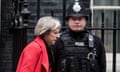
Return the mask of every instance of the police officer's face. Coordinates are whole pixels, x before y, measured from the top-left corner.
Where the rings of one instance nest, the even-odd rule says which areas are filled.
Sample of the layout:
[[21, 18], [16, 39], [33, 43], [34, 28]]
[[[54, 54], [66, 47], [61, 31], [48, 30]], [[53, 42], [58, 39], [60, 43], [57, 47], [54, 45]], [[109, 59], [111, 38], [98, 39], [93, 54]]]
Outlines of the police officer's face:
[[86, 25], [86, 18], [84, 17], [70, 17], [68, 20], [68, 24], [70, 29], [75, 32], [83, 31]]

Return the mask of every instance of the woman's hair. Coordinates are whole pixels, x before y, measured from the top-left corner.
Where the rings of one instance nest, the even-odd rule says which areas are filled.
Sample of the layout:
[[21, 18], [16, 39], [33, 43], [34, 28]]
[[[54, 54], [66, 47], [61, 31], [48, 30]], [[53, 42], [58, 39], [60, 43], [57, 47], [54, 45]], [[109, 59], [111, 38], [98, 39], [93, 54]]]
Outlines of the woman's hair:
[[40, 18], [37, 23], [34, 30], [34, 34], [37, 35], [41, 35], [48, 31], [52, 30], [50, 29], [55, 29], [59, 28], [60, 30], [61, 26], [60, 21], [57, 19], [50, 16], [46, 16], [41, 18]]

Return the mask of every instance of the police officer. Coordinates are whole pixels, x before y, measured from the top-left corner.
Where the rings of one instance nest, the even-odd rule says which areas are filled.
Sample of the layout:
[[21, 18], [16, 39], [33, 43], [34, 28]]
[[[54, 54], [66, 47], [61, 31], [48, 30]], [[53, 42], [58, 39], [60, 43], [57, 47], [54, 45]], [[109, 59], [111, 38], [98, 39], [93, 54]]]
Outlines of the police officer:
[[87, 30], [88, 19], [90, 15], [90, 10], [86, 8], [76, 0], [68, 9], [67, 12], [66, 20], [68, 24], [68, 29], [64, 32], [62, 33], [60, 38], [57, 42], [55, 46], [55, 66], [54, 68], [55, 72], [106, 72], [106, 63], [105, 50], [102, 41], [97, 37]]

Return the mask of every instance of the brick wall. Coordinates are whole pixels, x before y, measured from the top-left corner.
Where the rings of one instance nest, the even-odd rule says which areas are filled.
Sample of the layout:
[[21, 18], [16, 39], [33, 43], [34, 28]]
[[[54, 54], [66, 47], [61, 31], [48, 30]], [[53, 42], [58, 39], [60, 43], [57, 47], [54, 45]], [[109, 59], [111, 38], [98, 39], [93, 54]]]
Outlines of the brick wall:
[[9, 29], [11, 17], [11, 7], [10, 0], [2, 0], [1, 3], [1, 8], [2, 6], [1, 13], [1, 31], [0, 46], [0, 71], [3, 72], [8, 72], [9, 71], [10, 72], [12, 68], [12, 63], [11, 65], [12, 61], [12, 35], [10, 34], [8, 29]]

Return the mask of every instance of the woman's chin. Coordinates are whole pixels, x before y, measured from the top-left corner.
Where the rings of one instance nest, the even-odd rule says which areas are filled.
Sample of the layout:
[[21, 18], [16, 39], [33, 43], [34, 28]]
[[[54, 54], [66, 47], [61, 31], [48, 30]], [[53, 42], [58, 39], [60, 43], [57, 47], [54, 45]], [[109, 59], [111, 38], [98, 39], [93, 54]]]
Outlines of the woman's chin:
[[51, 46], [55, 44], [55, 42], [54, 42], [48, 44]]

